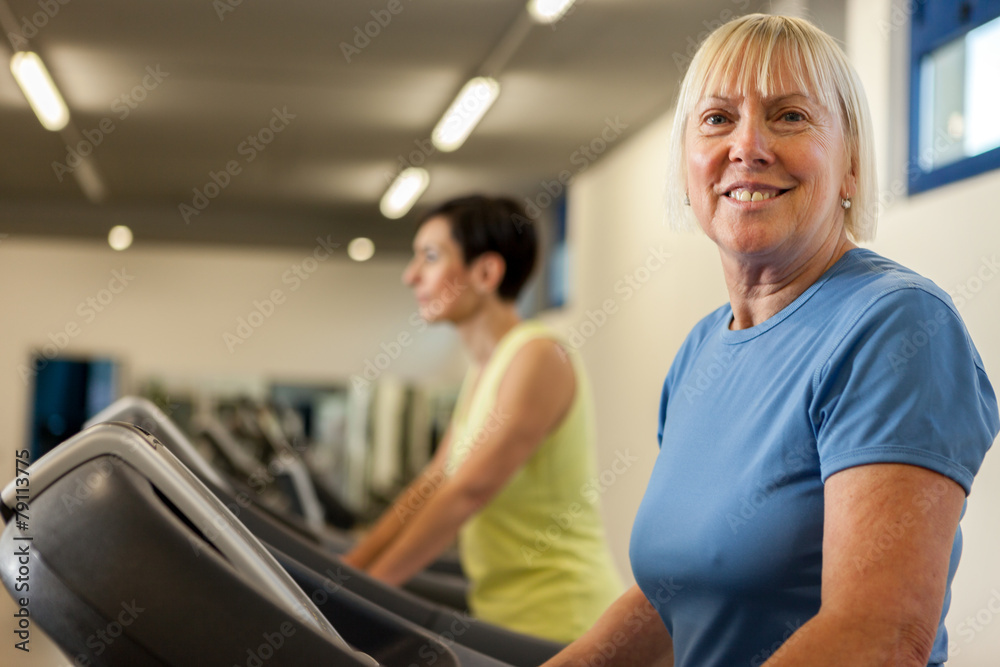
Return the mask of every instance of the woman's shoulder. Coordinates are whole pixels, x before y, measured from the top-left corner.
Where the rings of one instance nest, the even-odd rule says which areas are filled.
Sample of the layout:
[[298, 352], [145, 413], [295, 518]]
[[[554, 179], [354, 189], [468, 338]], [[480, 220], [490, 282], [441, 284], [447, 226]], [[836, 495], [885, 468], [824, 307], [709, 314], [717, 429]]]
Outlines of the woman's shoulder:
[[903, 265], [870, 250], [862, 248], [856, 248], [845, 255], [843, 268], [832, 277], [828, 284], [835, 290], [850, 294], [852, 303], [860, 303], [866, 296], [869, 301], [877, 301], [895, 292], [895, 299], [919, 301], [925, 299], [925, 295], [950, 305], [952, 301], [948, 293], [930, 279]]

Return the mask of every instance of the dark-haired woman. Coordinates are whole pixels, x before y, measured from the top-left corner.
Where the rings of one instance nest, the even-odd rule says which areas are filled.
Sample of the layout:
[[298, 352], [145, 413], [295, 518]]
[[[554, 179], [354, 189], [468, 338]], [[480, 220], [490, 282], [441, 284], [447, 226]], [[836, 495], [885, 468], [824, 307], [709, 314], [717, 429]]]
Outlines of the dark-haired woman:
[[450, 427], [432, 461], [346, 559], [388, 583], [401, 584], [436, 558], [459, 536], [461, 561], [471, 583], [470, 606], [476, 617], [517, 631], [559, 641], [572, 641], [589, 627], [622, 590], [605, 541], [597, 497], [590, 482], [597, 476], [592, 401], [580, 361], [543, 324], [519, 319], [514, 302], [533, 269], [537, 246], [535, 230], [518, 205], [509, 199], [476, 196], [446, 202], [422, 218], [414, 242], [414, 256], [404, 274], [404, 282], [414, 290], [422, 317], [431, 322], [449, 322], [455, 326], [473, 363], [462, 386]]

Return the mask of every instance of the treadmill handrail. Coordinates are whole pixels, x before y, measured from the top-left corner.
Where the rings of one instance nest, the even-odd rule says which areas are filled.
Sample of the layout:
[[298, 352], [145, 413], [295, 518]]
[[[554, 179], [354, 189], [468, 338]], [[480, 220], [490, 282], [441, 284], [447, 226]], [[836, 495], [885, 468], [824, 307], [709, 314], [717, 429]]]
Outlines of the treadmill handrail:
[[253, 456], [243, 448], [228, 429], [215, 416], [203, 415], [195, 418], [194, 423], [196, 428], [211, 438], [218, 449], [239, 472], [249, 477], [258, 476], [266, 477], [266, 465]]
[[[32, 481], [32, 490], [36, 494], [47, 488], [68, 472], [89, 460], [108, 455], [114, 456], [129, 464], [141, 473], [200, 530], [240, 573], [246, 576], [248, 584], [285, 610], [309, 624], [318, 632], [346, 650], [354, 652], [294, 581], [248, 530], [209, 489], [154, 437], [131, 424], [120, 422], [107, 422], [90, 427], [59, 445], [29, 467], [28, 472]], [[0, 493], [4, 504], [12, 510], [16, 505], [16, 480], [12, 480]]]
[[[136, 396], [125, 396], [115, 401], [109, 406], [95, 415], [84, 424], [84, 429], [103, 422], [122, 422], [131, 423], [161, 439], [169, 439], [170, 445], [169, 450], [188, 468], [200, 478], [228, 491], [232, 491], [232, 486], [213, 468], [205, 460], [194, 448], [189, 439], [182, 433], [177, 425], [157, 406], [150, 400]], [[149, 428], [146, 424], [155, 424], [156, 430]]]

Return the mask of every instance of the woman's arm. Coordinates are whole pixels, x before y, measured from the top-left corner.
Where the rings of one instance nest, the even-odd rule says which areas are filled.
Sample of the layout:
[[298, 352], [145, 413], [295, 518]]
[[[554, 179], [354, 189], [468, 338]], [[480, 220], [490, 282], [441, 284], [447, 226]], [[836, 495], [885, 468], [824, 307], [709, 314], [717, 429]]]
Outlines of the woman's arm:
[[474, 445], [456, 473], [442, 483], [423, 511], [414, 517], [369, 568], [369, 573], [381, 580], [395, 584], [403, 583], [426, 566], [452, 543], [462, 525], [499, 493], [510, 479], [531, 457], [547, 436], [563, 419], [572, 405], [576, 384], [572, 365], [563, 351], [553, 340], [539, 339], [528, 343], [515, 355], [500, 385], [492, 419], [481, 433], [472, 434]]
[[541, 667], [574, 667], [599, 664], [609, 667], [632, 667], [638, 665], [653, 667], [669, 667], [673, 665], [673, 649], [671, 637], [655, 609], [637, 586], [633, 586], [614, 602], [589, 631]]
[[875, 464], [850, 468], [830, 476], [826, 484], [821, 607], [819, 613], [794, 633], [764, 666], [777, 667], [808, 665], [815, 667], [850, 665], [859, 667], [876, 666], [925, 667], [932, 649], [944, 600], [950, 556], [965, 497], [963, 488], [943, 475], [915, 466], [899, 464]]
[[397, 538], [404, 526], [423, 510], [436, 493], [445, 479], [444, 471], [450, 445], [450, 428], [442, 439], [434, 456], [417, 477], [395, 500], [390, 508], [385, 511], [370, 532], [348, 553], [341, 558], [349, 565], [362, 569], [369, 567], [382, 551]]

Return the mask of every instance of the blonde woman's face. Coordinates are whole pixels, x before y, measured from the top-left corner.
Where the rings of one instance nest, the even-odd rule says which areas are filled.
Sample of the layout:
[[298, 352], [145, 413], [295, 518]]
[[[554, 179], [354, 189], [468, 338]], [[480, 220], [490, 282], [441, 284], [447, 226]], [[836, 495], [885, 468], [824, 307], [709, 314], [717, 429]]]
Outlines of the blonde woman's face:
[[[817, 250], [830, 235], [843, 233], [844, 216], [840, 201], [854, 193], [854, 183], [839, 115], [825, 108], [814, 95], [790, 85], [773, 85], [771, 94], [765, 98], [756, 93], [722, 95], [710, 92], [695, 105], [689, 117], [685, 135], [687, 190], [693, 211], [703, 229], [725, 254], [766, 263], [783, 263]], [[794, 81], [782, 64], [774, 74], [774, 81]]]

